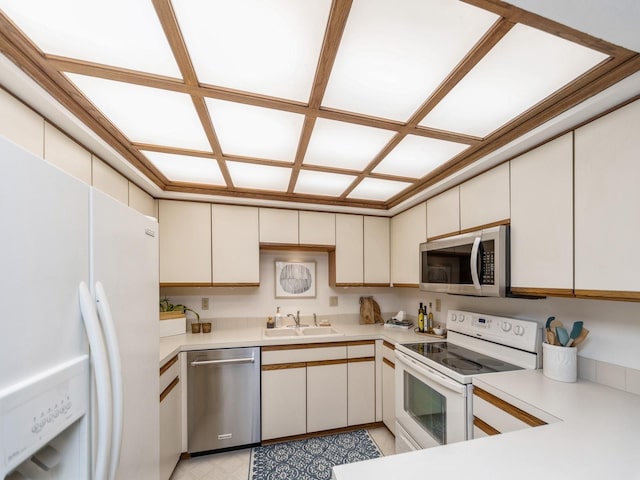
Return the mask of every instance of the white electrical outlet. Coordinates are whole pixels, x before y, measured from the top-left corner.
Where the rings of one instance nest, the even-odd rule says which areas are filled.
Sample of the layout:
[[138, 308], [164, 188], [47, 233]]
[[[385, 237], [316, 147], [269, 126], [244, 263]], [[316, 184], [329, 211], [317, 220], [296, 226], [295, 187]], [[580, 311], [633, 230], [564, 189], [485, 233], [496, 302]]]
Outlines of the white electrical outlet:
[[208, 310], [209, 308], [209, 298], [207, 297], [202, 297], [201, 300], [201, 309], [204, 310]]
[[440, 312], [441, 310], [441, 301], [440, 299], [436, 299], [435, 302], [435, 308], [436, 312]]
[[330, 296], [329, 299], [329, 306], [338, 306], [338, 296]]

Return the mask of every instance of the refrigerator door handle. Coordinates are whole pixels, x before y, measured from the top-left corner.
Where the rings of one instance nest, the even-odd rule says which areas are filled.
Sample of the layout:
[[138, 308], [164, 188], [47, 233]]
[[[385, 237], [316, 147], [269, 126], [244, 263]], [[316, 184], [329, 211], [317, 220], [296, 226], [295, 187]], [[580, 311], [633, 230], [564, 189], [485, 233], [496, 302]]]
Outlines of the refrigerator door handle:
[[94, 372], [97, 398], [96, 403], [98, 407], [97, 417], [98, 429], [94, 480], [107, 480], [107, 471], [110, 461], [110, 445], [112, 421], [111, 394], [109, 367], [107, 355], [98, 317], [93, 299], [86, 284], [82, 281], [79, 286], [79, 301], [83, 320], [90, 347], [92, 368]]
[[105, 289], [99, 280], [95, 286], [97, 310], [105, 341], [111, 376], [112, 414], [112, 431], [110, 464], [108, 474], [108, 480], [114, 480], [119, 460], [122, 440], [123, 424], [123, 401], [122, 370], [120, 353], [118, 341], [114, 323]]

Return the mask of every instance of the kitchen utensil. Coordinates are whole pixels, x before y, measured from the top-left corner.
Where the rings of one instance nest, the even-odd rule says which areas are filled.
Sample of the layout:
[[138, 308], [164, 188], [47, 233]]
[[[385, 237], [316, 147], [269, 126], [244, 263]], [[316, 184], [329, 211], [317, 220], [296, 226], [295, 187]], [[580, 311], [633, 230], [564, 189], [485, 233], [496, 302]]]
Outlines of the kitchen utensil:
[[546, 322], [545, 328], [548, 330], [550, 330], [551, 326], [551, 322], [557, 318], [554, 316], [549, 316]]
[[569, 335], [567, 331], [564, 327], [556, 327], [555, 332], [556, 330], [556, 336], [558, 341], [560, 345], [565, 346], [566, 346], [569, 340]]
[[553, 319], [549, 324], [549, 327], [554, 333], [557, 327], [565, 328], [562, 322], [561, 321], [554, 318]]
[[588, 329], [583, 327], [579, 335], [574, 341], [572, 345], [576, 347], [581, 343], [582, 343], [589, 333]]
[[566, 346], [569, 347], [573, 345], [573, 344], [580, 334], [583, 328], [583, 322], [581, 321], [577, 321], [573, 323], [572, 328], [569, 339]]

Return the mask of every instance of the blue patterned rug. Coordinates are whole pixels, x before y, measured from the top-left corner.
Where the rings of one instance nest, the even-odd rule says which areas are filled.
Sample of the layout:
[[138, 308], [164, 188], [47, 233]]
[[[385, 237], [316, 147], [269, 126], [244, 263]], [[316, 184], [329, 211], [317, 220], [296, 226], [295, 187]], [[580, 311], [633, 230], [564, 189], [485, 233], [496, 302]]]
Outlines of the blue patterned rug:
[[349, 432], [275, 444], [254, 448], [252, 452], [250, 480], [327, 480], [331, 478], [333, 466], [380, 457], [382, 454], [366, 430]]

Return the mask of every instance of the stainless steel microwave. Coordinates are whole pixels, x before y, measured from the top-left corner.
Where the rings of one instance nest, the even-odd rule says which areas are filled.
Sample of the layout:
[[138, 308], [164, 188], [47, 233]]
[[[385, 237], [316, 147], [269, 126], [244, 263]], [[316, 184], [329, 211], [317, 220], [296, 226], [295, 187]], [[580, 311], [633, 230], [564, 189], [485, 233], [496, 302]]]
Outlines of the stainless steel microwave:
[[509, 226], [498, 226], [481, 230], [426, 242], [420, 245], [420, 289], [426, 291], [479, 296], [505, 297], [508, 292], [510, 271], [509, 262]]

